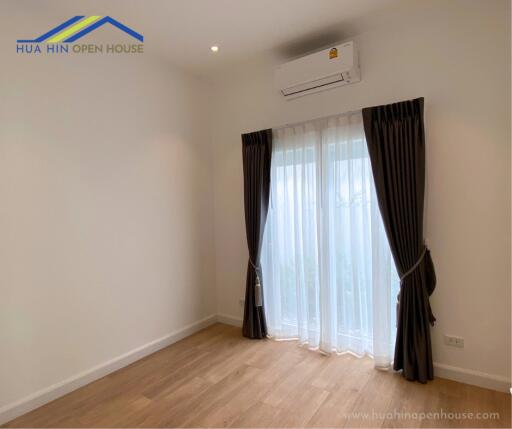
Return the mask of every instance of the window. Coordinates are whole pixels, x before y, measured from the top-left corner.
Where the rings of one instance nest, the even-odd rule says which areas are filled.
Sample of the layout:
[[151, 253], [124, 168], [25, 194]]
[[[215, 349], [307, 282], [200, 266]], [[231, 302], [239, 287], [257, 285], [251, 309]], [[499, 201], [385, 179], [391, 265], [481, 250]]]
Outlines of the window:
[[270, 335], [279, 338], [297, 338], [312, 348], [318, 348], [326, 352], [351, 352], [359, 355], [368, 354], [373, 355], [377, 366], [388, 366], [392, 360], [396, 321], [396, 298], [399, 288], [399, 283], [377, 204], [370, 164], [365, 141], [361, 114], [357, 113], [309, 122], [274, 131], [271, 173], [271, 197], [261, 257], [267, 319]]

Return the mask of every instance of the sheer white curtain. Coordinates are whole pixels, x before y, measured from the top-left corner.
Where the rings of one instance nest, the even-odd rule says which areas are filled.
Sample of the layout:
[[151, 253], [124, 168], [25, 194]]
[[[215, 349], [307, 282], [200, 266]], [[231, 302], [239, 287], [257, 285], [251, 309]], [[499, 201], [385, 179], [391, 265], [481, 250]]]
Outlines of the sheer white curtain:
[[365, 142], [361, 112], [303, 123], [274, 131], [271, 171], [271, 196], [262, 252], [262, 270], [267, 322], [270, 335], [278, 339], [297, 338], [303, 343], [326, 352], [351, 352], [358, 355], [371, 354], [377, 366], [388, 366], [392, 360], [395, 336], [396, 316], [395, 307], [399, 284], [376, 200], [370, 163]]

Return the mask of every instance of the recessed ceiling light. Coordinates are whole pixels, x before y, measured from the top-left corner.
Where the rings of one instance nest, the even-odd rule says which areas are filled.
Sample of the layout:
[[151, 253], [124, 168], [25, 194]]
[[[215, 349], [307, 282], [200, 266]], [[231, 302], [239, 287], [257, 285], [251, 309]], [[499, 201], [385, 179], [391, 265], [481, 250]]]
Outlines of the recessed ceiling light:
[[211, 46], [211, 48], [210, 48], [212, 52], [218, 52], [219, 48], [218, 46]]

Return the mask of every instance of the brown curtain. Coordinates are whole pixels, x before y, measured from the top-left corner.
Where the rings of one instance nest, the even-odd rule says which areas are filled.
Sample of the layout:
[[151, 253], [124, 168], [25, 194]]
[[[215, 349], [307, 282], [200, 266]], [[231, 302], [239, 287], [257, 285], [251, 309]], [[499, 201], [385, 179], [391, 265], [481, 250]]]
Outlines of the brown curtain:
[[380, 210], [395, 264], [401, 280], [398, 300], [397, 333], [395, 348], [394, 370], [402, 370], [405, 378], [422, 382], [433, 379], [433, 371], [430, 326], [435, 320], [430, 307], [429, 296], [433, 293], [436, 282], [434, 267], [429, 250], [425, 247], [423, 233], [423, 219], [425, 176], [425, 139], [423, 118], [424, 98], [363, 109], [364, 126]]
[[260, 258], [261, 246], [268, 209], [270, 189], [270, 171], [272, 144], [272, 130], [270, 129], [242, 135], [243, 169], [244, 177], [244, 197], [246, 232], [249, 254], [247, 270], [245, 302], [243, 328], [243, 335], [250, 338], [265, 338], [267, 334], [267, 329], [264, 310]]

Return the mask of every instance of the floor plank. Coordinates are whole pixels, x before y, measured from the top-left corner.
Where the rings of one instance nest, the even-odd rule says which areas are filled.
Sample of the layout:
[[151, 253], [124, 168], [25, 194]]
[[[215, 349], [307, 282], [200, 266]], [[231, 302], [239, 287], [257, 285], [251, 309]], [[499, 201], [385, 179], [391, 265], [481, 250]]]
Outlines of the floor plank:
[[[217, 324], [7, 423], [4, 427], [387, 427], [511, 427], [510, 395], [438, 378], [425, 385], [406, 381], [398, 373], [375, 370], [370, 358], [359, 359], [350, 355], [326, 356], [298, 346], [296, 342], [255, 341], [243, 338], [239, 328]], [[481, 413], [499, 413], [491, 418]]]

